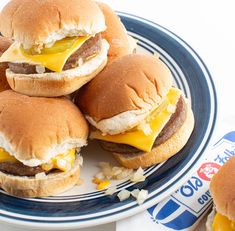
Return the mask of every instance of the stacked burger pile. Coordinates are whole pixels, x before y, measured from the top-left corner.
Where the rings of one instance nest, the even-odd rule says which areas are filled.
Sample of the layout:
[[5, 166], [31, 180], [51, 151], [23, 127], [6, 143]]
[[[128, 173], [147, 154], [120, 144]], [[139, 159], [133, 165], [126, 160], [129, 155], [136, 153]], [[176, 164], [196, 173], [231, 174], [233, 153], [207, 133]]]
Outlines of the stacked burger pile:
[[5, 88], [11, 88], [0, 93], [0, 187], [11, 194], [26, 197], [37, 197], [54, 195], [70, 188], [79, 182], [81, 158], [79, 154], [81, 148], [86, 145], [90, 129], [90, 138], [98, 139], [104, 149], [110, 151], [123, 166], [130, 168], [147, 167], [165, 160], [178, 152], [186, 143], [193, 129], [194, 121], [193, 114], [187, 100], [179, 89], [172, 87], [172, 78], [171, 73], [165, 64], [155, 56], [132, 54], [136, 43], [128, 36], [118, 17], [107, 5], [88, 0], [71, 0], [67, 1], [59, 0], [12, 0], [5, 6], [0, 16], [0, 30], [2, 35], [12, 40], [12, 44], [6, 42], [6, 38], [1, 38], [1, 45], [4, 50], [0, 59], [2, 69], [6, 74], [7, 83]]

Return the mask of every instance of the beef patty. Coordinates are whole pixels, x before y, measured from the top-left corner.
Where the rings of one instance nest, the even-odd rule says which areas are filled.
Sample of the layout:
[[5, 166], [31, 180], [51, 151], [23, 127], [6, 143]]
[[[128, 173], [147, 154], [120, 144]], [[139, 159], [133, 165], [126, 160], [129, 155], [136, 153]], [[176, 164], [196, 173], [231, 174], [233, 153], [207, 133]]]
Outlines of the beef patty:
[[[75, 53], [71, 55], [65, 64], [63, 68], [64, 71], [70, 69], [77, 67], [79, 64], [78, 60], [82, 60], [82, 62], [84, 62], [90, 57], [99, 53], [101, 49], [101, 47], [102, 39], [101, 34], [97, 34], [96, 36], [92, 37], [85, 42]], [[9, 68], [12, 72], [20, 74], [37, 74], [36, 67], [36, 65], [33, 65], [25, 63], [8, 63]], [[46, 72], [52, 72], [51, 70], [47, 69], [46, 68]]]
[[[183, 98], [182, 96], [181, 96], [177, 104], [176, 110], [174, 114], [172, 115], [170, 119], [166, 125], [155, 140], [154, 145], [153, 143], [153, 148], [163, 143], [167, 140], [181, 127], [185, 120], [187, 111], [186, 110], [186, 103]], [[103, 149], [104, 149], [110, 152], [121, 153], [126, 154], [139, 153], [143, 153], [143, 151], [129, 145], [110, 142], [104, 141], [99, 141]]]
[[36, 167], [29, 167], [24, 165], [20, 162], [3, 162], [1, 163], [0, 164], [0, 171], [4, 172], [5, 173], [18, 176], [34, 176], [39, 173], [41, 172], [45, 172], [40, 166]]

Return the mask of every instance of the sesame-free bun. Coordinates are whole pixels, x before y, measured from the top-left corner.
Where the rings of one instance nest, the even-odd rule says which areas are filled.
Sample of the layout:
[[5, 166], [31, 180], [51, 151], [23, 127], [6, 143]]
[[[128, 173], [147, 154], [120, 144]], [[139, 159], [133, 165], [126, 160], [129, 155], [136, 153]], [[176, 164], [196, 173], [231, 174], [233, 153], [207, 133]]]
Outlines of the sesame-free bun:
[[110, 45], [110, 48], [108, 54], [108, 60], [109, 62], [121, 56], [132, 54], [134, 50], [136, 47], [136, 43], [134, 39], [130, 36], [128, 35], [126, 30], [120, 19], [116, 13], [106, 4], [101, 2], [97, 2], [98, 5], [102, 11], [104, 15], [107, 28], [106, 30], [102, 32], [102, 37], [106, 39]]
[[171, 72], [161, 60], [153, 56], [149, 55], [132, 54], [124, 56], [118, 58], [111, 63], [87, 85], [79, 91], [75, 99], [76, 103], [81, 109], [90, 123], [98, 129], [105, 133], [113, 134], [117, 134], [135, 126], [162, 102], [171, 87], [172, 79]]
[[77, 148], [78, 149], [86, 144], [88, 133], [88, 126], [83, 116], [77, 107], [69, 100], [65, 98], [49, 98], [31, 97], [19, 94], [11, 90], [8, 90], [0, 93], [0, 147], [6, 150], [7, 152], [25, 165], [33, 167], [46, 163], [53, 157], [59, 154], [61, 154], [73, 148]]
[[103, 39], [102, 42], [102, 47], [100, 53], [93, 58], [87, 61], [82, 65], [78, 67], [57, 73], [58, 72], [49, 72], [41, 74], [17, 74], [7, 69], [6, 74], [8, 83], [13, 90], [22, 94], [33, 96], [54, 97], [66, 95], [73, 93], [92, 79], [104, 68], [107, 62], [108, 43]]
[[0, 186], [3, 190], [12, 195], [20, 197], [43, 197], [56, 195], [65, 191], [71, 188], [79, 182], [80, 173], [79, 156], [75, 161], [72, 168], [68, 171], [64, 172], [60, 172], [50, 173], [46, 176], [42, 177], [27, 177], [15, 176], [0, 172]]
[[102, 12], [96, 4], [91, 0], [71, 0], [67, 1], [61, 0], [46, 0], [42, 1], [36, 0], [12, 0], [2, 10], [0, 18], [0, 30], [3, 35], [21, 43], [27, 48], [31, 47], [33, 45], [51, 44], [58, 40], [68, 36], [81, 36], [95, 34], [105, 30], [105, 21]]
[[212, 178], [210, 185], [210, 191], [212, 195], [216, 209], [217, 212], [227, 217], [229, 220], [234, 221], [235, 219], [235, 186], [234, 188], [235, 182], [235, 157], [231, 157], [219, 170]]
[[[10, 87], [7, 81], [6, 76], [6, 70], [8, 67], [7, 63], [0, 63], [0, 92], [4, 91], [5, 90], [10, 89]], [[0, 36], [0, 56], [9, 48], [12, 42], [7, 38]]]
[[127, 168], [136, 169], [140, 167], [144, 168], [149, 167], [155, 164], [160, 163], [168, 159], [179, 152], [185, 145], [187, 142], [193, 130], [194, 126], [194, 118], [193, 113], [189, 104], [185, 98], [184, 100], [187, 107], [186, 112], [186, 118], [181, 126], [171, 137], [161, 144], [155, 147], [149, 152], [137, 154], [133, 153], [134, 154], [129, 154], [121, 153], [123, 154], [115, 153], [114, 152], [114, 156], [118, 161], [121, 165]]

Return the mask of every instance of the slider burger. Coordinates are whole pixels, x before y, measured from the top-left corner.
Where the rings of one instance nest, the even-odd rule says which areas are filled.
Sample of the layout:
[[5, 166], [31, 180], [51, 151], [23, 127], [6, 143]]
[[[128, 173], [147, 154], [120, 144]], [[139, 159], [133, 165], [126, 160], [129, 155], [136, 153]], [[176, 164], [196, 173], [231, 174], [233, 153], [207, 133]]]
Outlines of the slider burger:
[[80, 91], [76, 97], [75, 102], [81, 109], [90, 123], [94, 128], [91, 132], [91, 138], [100, 140], [103, 148], [113, 153], [117, 160], [125, 167], [135, 169], [139, 167], [147, 167], [165, 160], [177, 153], [186, 143], [189, 138], [194, 126], [194, 119], [192, 111], [188, 102], [180, 90], [172, 86], [172, 78], [171, 73], [165, 64], [154, 56], [133, 54], [118, 58], [111, 63], [93, 80]]
[[208, 217], [206, 225], [207, 231], [235, 231], [235, 204], [234, 200], [235, 196], [235, 157], [231, 157], [219, 170], [213, 177], [210, 184], [210, 191], [214, 202], [215, 208], [212, 212]]
[[[10, 87], [7, 81], [6, 76], [6, 70], [8, 67], [7, 63], [0, 63], [0, 92], [5, 90], [10, 89]], [[0, 36], [0, 58], [4, 52], [9, 48], [12, 42], [8, 39], [4, 37]]]
[[106, 4], [101, 2], [97, 2], [98, 5], [102, 11], [104, 15], [107, 28], [106, 30], [102, 32], [102, 36], [107, 40], [110, 46], [108, 53], [108, 60], [109, 62], [121, 56], [127, 55], [133, 53], [136, 47], [136, 43], [134, 39], [130, 36], [128, 35], [126, 30], [120, 19], [116, 13]]
[[3, 35], [15, 41], [11, 47], [0, 57], [0, 62], [8, 62], [9, 68], [6, 72], [7, 79], [12, 89], [21, 93], [32, 96], [39, 96], [52, 97], [70, 94], [78, 89], [98, 74], [104, 67], [107, 61], [107, 54], [109, 46], [106, 40], [102, 39], [101, 32], [106, 29], [104, 16], [96, 3], [90, 0], [71, 0], [67, 1], [61, 0], [12, 0], [3, 9], [0, 16], [0, 30]]
[[70, 101], [64, 98], [47, 98], [31, 97], [19, 94], [11, 90], [0, 92], [0, 188], [13, 195], [24, 197], [38, 197], [51, 196], [62, 192], [72, 187], [79, 182], [81, 157], [77, 154], [82, 146], [85, 146], [88, 134], [88, 127], [85, 119], [77, 107]]

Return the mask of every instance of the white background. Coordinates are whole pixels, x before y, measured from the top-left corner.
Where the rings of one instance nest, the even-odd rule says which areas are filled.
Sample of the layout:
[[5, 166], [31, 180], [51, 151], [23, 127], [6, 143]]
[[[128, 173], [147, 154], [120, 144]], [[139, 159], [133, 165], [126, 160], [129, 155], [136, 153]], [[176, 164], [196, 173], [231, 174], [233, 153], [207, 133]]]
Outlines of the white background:
[[[145, 0], [102, 0], [108, 3], [116, 10], [127, 12], [149, 19], [167, 28], [177, 34], [193, 47], [205, 62], [211, 73], [216, 85], [219, 101], [220, 112], [222, 112], [218, 122], [222, 119], [225, 119], [228, 114], [233, 114], [235, 118], [234, 99], [233, 93], [235, 90], [235, 72], [234, 74], [235, 61], [235, 1], [231, 0], [224, 0], [222, 1], [212, 0]], [[95, 228], [83, 229], [87, 231], [98, 231], [115, 230], [115, 223]], [[1, 224], [0, 229], [2, 231], [22, 231], [26, 229], [12, 228]], [[7, 1], [5, 0], [0, 0], [0, 8], [2, 8]], [[143, 226], [140, 230], [144, 230]]]

